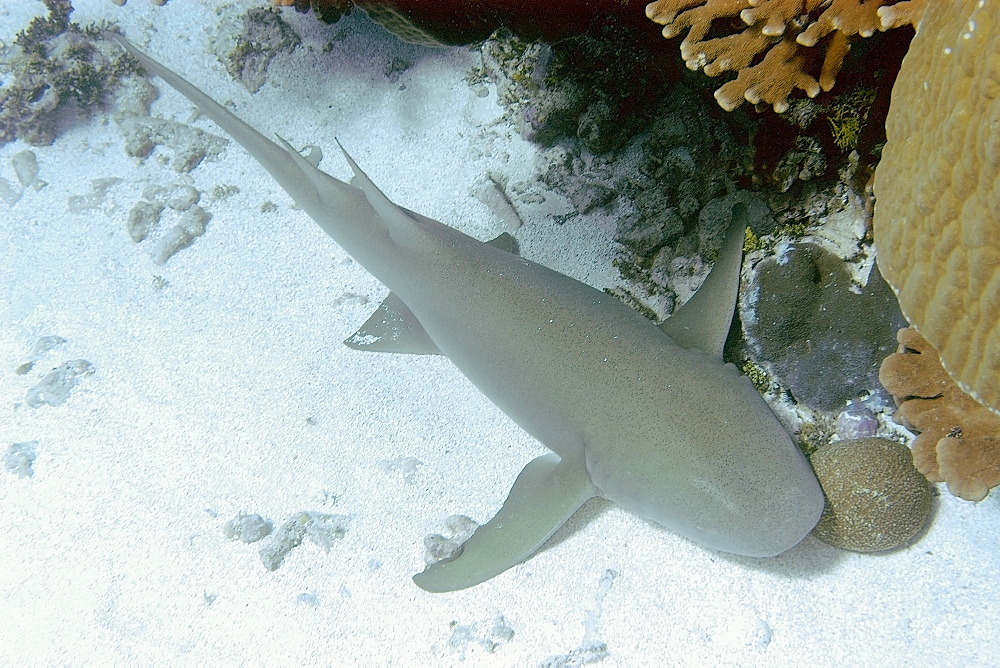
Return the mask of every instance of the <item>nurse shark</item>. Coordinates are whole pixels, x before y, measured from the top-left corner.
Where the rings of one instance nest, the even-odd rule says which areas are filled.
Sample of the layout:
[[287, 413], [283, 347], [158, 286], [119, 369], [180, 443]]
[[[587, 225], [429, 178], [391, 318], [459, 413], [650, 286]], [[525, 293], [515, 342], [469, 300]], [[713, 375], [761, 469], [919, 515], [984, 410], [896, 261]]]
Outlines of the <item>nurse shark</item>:
[[552, 452], [533, 459], [522, 469], [497, 516], [477, 529], [454, 558], [432, 564], [412, 579], [429, 592], [455, 591], [484, 582], [532, 556], [589, 498], [602, 497], [711, 549], [758, 557], [775, 556], [799, 543], [816, 525], [824, 506], [823, 493], [809, 464], [749, 380], [721, 358], [735, 305], [741, 265], [744, 215], [739, 205], [714, 268], [694, 296], [659, 326], [606, 293], [512, 253], [509, 236], [486, 243], [389, 201], [341, 147], [355, 177], [348, 184], [322, 172], [280, 137], [271, 141], [168, 68], [150, 58], [120, 35], [108, 34], [150, 71], [184, 95], [254, 157], [295, 201], [340, 246], [392, 291], [376, 313], [346, 344], [363, 350], [444, 355], [510, 418]]

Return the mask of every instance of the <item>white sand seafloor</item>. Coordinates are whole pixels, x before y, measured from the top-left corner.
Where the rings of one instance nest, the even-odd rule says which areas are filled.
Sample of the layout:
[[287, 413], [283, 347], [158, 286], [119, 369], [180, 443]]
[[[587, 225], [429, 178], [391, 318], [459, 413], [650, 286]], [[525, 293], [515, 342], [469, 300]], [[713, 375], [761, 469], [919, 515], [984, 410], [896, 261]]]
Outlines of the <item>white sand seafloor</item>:
[[[409, 579], [424, 567], [424, 536], [443, 531], [447, 516], [462, 513], [482, 522], [493, 516], [522, 466], [543, 451], [442, 358], [360, 353], [342, 346], [387, 291], [319, 229], [236, 143], [187, 174], [175, 172], [163, 147], [143, 162], [126, 155], [117, 123], [102, 115], [67, 126], [52, 146], [0, 146], [0, 177], [17, 184], [10, 157], [27, 148], [35, 152], [44, 186], [0, 207], [0, 452], [14, 443], [37, 442], [32, 477], [0, 469], [0, 665], [103, 664], [258, 665], [611, 665], [1000, 665], [1000, 506], [996, 493], [977, 505], [941, 493], [931, 527], [916, 545], [887, 554], [864, 555], [839, 551], [810, 537], [778, 559], [750, 559], [712, 552], [605, 502], [591, 502], [535, 557], [480, 586], [450, 594], [426, 594]], [[76, 22], [115, 21], [128, 37], [263, 131], [326, 149], [322, 167], [341, 179], [350, 175], [333, 142], [336, 137], [395, 202], [487, 240], [505, 229], [501, 220], [470, 193], [490, 169], [516, 182], [531, 178], [535, 148], [512, 131], [493, 92], [478, 97], [465, 78], [480, 58], [476, 49], [431, 50], [402, 43], [357, 14], [331, 28], [287, 9], [282, 15], [303, 39], [300, 47], [272, 62], [264, 88], [252, 96], [229, 76], [210, 48], [221, 24], [264, 2], [147, 2], [78, 1]], [[517, 234], [525, 256], [602, 287], [617, 281], [607, 219], [580, 217], [560, 226], [530, 210]], [[201, 204], [212, 216], [205, 234], [161, 266], [153, 264], [150, 241], [134, 243], [125, 230], [129, 212], [148, 187], [188, 184], [203, 193]], [[257, 544], [228, 540], [222, 527], [238, 513], [258, 513], [278, 525], [302, 510], [346, 516], [347, 531], [325, 549], [307, 539], [274, 572], [264, 569]], [[94, 366], [61, 406], [28, 406], [26, 392], [55, 367], [81, 358]], [[184, 99], [154, 78], [161, 95], [151, 112], [223, 136]], [[0, 38], [8, 42], [42, 6], [28, 0], [0, 4]], [[70, 212], [68, 198], [90, 194], [92, 179], [121, 178], [90, 211]], [[18, 375], [41, 336], [66, 339]], [[395, 56], [413, 63], [393, 83], [384, 73]]]

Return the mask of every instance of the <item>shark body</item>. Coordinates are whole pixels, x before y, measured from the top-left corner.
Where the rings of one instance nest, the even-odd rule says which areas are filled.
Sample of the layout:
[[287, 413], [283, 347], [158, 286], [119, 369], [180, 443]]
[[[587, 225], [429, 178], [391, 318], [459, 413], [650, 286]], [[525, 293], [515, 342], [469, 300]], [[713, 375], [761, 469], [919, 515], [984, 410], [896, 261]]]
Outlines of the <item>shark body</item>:
[[338, 244], [393, 292], [380, 309], [348, 344], [360, 349], [443, 354], [508, 416], [553, 452], [532, 460], [520, 473], [500, 512], [466, 541], [458, 557], [433, 564], [413, 579], [419, 587], [434, 592], [464, 589], [489, 579], [528, 558], [587, 500], [599, 495], [710, 548], [743, 555], [774, 556], [796, 545], [818, 522], [825, 500], [810, 466], [750, 382], [720, 357], [735, 305], [742, 251], [743, 225], [738, 211], [714, 269], [694, 297], [659, 327], [613, 297], [573, 279], [390, 202], [344, 151], [355, 176], [350, 185], [321, 172], [284, 141], [267, 139], [174, 72], [150, 58], [121, 36], [112, 35], [140, 64], [175, 88], [243, 146]]

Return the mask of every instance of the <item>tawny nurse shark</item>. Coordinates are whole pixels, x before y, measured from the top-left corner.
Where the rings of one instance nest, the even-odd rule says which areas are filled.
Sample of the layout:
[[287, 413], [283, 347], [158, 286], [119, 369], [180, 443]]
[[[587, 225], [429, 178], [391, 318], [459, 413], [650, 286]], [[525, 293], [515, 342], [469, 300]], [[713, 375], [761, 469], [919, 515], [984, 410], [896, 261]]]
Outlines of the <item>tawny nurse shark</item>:
[[721, 358], [734, 309], [742, 255], [743, 215], [737, 209], [718, 260], [699, 291], [659, 327], [611, 296], [557, 272], [390, 202], [344, 151], [355, 177], [349, 185], [319, 170], [282, 139], [270, 141], [171, 70], [151, 59], [122, 37], [112, 36], [147, 69], [178, 90], [247, 150], [269, 172], [302, 209], [346, 251], [392, 291], [390, 296], [348, 344], [363, 350], [443, 354], [509, 417], [553, 452], [530, 461], [517, 478], [501, 510], [465, 542], [458, 557], [433, 564], [413, 578], [427, 592], [453, 591], [482, 583], [528, 558], [591, 497], [600, 496], [712, 549], [749, 556], [774, 556], [796, 545], [813, 529], [823, 511], [824, 497], [809, 464], [749, 380]]

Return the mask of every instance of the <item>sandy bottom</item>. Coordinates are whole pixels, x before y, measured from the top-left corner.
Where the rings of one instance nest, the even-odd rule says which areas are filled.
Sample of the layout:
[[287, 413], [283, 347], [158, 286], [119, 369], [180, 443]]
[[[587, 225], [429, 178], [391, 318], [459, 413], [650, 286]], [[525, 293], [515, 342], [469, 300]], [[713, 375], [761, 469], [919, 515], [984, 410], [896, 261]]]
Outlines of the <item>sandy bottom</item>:
[[[0, 664], [65, 663], [511, 665], [791, 664], [998, 664], [1000, 513], [996, 494], [976, 506], [942, 494], [926, 537], [913, 547], [877, 557], [843, 553], [810, 538], [778, 559], [758, 560], [712, 553], [606, 502], [591, 502], [534, 558], [485, 584], [454, 594], [425, 594], [409, 578], [424, 567], [424, 535], [443, 531], [446, 516], [463, 513], [483, 522], [495, 514], [522, 465], [545, 450], [484, 399], [444, 358], [364, 354], [341, 346], [387, 291], [312, 223], [235, 143], [187, 174], [174, 171], [167, 147], [141, 162], [126, 155], [118, 124], [102, 116], [69, 125], [52, 146], [32, 147], [16, 142], [0, 147], [0, 176], [20, 192], [10, 158], [28, 148], [35, 152], [44, 188], [27, 187], [0, 210], [0, 449], [33, 441], [33, 476], [0, 472]], [[394, 201], [485, 240], [504, 230], [502, 221], [470, 192], [490, 169], [516, 181], [530, 178], [534, 149], [511, 131], [493, 94], [478, 97], [465, 80], [479, 55], [471, 49], [433, 51], [406, 45], [356, 15], [330, 29], [289, 10], [282, 14], [304, 41], [292, 55], [275, 59], [265, 86], [253, 96], [228, 76], [209, 48], [224, 23], [258, 2], [170, 2], [164, 8], [136, 0], [124, 6], [84, 1], [73, 17], [82, 23], [110, 19], [150, 54], [182, 73], [259, 129], [325, 148], [324, 169], [343, 179], [350, 173], [335, 149], [336, 136]], [[519, 234], [524, 255], [602, 287], [617, 280], [606, 235], [584, 218], [563, 226], [528, 211]], [[168, 207], [151, 239], [135, 244], [126, 230], [129, 213], [142, 197], [191, 192], [211, 215], [205, 234], [160, 266], [152, 259], [158, 242], [182, 217]], [[263, 567], [259, 547], [226, 538], [225, 523], [240, 514], [260, 514], [278, 526], [301, 511], [334, 515], [337, 530], [294, 548], [274, 572]], [[53, 368], [78, 359], [92, 366], [61, 405], [30, 406], [29, 393]], [[161, 93], [151, 113], [222, 136], [213, 123], [193, 116], [191, 105], [154, 79]], [[0, 7], [0, 39], [9, 40], [42, 5], [25, 1]], [[394, 57], [412, 64], [393, 82], [384, 73]], [[37, 340], [54, 336], [65, 341], [33, 355]]]

